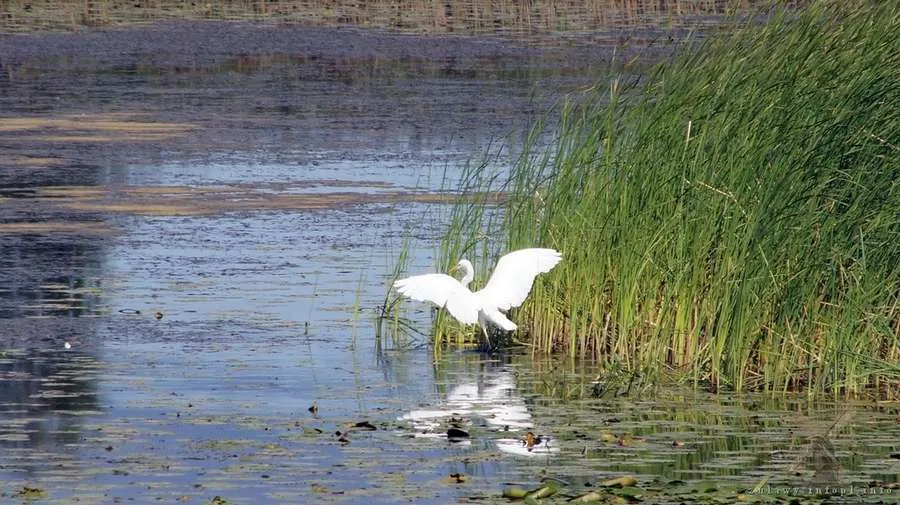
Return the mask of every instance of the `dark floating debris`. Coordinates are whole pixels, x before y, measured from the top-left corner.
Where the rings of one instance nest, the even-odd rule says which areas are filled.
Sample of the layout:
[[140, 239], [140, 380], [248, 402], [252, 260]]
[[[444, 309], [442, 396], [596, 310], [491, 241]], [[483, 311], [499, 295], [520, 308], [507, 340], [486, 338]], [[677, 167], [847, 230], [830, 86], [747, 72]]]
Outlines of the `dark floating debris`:
[[448, 478], [448, 482], [456, 484], [460, 484], [465, 483], [467, 479], [466, 479], [465, 475], [464, 475], [460, 473], [451, 473]]
[[362, 421], [354, 424], [353, 427], [356, 428], [365, 430], [369, 431], [373, 431], [377, 430], [377, 427], [371, 424], [370, 422], [366, 421]]
[[310, 407], [308, 409], [309, 412], [314, 415], [317, 415], [318, 411], [318, 409], [317, 402], [314, 401]]
[[117, 312], [124, 314], [134, 315], [138, 315], [141, 314], [141, 311], [136, 309], [121, 309]]
[[156, 320], [161, 320], [164, 316], [162, 312], [157, 311], [154, 316]]
[[469, 433], [464, 430], [454, 427], [450, 427], [447, 432], [448, 439], [451, 441], [458, 441], [464, 439], [466, 439], [470, 437]]

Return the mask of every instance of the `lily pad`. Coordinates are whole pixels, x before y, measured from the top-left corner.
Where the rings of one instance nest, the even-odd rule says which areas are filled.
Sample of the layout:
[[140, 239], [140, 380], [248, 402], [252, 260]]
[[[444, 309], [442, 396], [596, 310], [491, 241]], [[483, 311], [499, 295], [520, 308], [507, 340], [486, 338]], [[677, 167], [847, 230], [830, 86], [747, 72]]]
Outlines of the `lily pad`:
[[568, 501], [571, 503], [592, 503], [600, 501], [604, 499], [606, 496], [596, 491], [592, 491], [585, 494], [575, 497]]
[[516, 486], [508, 487], [503, 489], [502, 494], [503, 497], [515, 500], [519, 500], [523, 499], [527, 496], [529, 492], [523, 488]]
[[633, 486], [637, 484], [637, 480], [632, 476], [623, 476], [616, 478], [607, 480], [600, 483], [600, 486], [605, 487], [616, 487], [621, 488]]

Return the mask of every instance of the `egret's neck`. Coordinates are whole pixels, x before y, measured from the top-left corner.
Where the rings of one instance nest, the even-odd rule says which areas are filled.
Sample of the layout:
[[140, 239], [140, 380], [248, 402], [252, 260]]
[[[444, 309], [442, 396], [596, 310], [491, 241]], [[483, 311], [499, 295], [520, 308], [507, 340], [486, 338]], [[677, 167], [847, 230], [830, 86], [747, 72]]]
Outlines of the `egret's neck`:
[[463, 286], [467, 287], [470, 282], [474, 279], [474, 268], [470, 261], [464, 259], [460, 261], [459, 266], [463, 273], [463, 277], [460, 281]]

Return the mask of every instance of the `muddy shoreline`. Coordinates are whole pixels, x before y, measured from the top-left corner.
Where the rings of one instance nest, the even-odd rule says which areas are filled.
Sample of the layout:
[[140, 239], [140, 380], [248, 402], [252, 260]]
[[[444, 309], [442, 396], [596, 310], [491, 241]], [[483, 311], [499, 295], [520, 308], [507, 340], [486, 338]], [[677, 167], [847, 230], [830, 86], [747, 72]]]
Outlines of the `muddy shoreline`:
[[[123, 0], [95, 0], [87, 2], [60, 2], [53, 0], [31, 0], [27, 2], [7, 2], [0, 5], [0, 32], [24, 32], [40, 30], [86, 30], [136, 25], [177, 19], [336, 27], [363, 27], [407, 33], [486, 34], [521, 37], [549, 37], [575, 33], [582, 34], [616, 29], [620, 30], [667, 26], [697, 27], [712, 24], [735, 8], [734, 3], [721, 0], [688, 3], [639, 0], [624, 2], [597, 0], [591, 2], [511, 1], [464, 0], [455, 2], [405, 2], [378, 0], [363, 2], [310, 2], [303, 0], [230, 1], [215, 2], [186, 2], [178, 0], [131, 1]], [[759, 2], [745, 1], [739, 7], [746, 10]]]
[[443, 61], [462, 70], [475, 70], [482, 60], [512, 59], [537, 62], [545, 65], [555, 60], [559, 67], [609, 64], [612, 47], [617, 47], [623, 59], [636, 53], [651, 54], [664, 52], [667, 45], [683, 38], [688, 32], [683, 28], [612, 31], [601, 34], [539, 40], [481, 35], [409, 34], [353, 27], [327, 27], [210, 21], [166, 21], [153, 24], [75, 32], [35, 32], [23, 34], [0, 34], [0, 62], [8, 72], [27, 62], [42, 62], [47, 70], [74, 69], [109, 69], [144, 59], [159, 68], [177, 68], [194, 65], [214, 65], [239, 55], [291, 55], [299, 60], [331, 59], [336, 60], [354, 60]]

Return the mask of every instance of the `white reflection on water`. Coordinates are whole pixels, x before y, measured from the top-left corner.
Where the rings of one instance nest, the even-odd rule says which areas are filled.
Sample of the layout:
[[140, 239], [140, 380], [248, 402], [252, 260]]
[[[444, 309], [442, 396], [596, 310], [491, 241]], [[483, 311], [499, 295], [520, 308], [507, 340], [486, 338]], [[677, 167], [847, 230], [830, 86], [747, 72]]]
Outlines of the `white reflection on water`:
[[[416, 437], [431, 438], [447, 438], [446, 426], [457, 424], [464, 430], [482, 419], [493, 431], [518, 434], [517, 438], [504, 438], [493, 440], [501, 452], [522, 456], [547, 456], [558, 452], [559, 448], [551, 446], [551, 438], [545, 435], [540, 435], [540, 441], [529, 448], [524, 440], [524, 433], [535, 429], [531, 414], [524, 400], [517, 390], [514, 376], [511, 370], [501, 370], [486, 379], [471, 378], [454, 386], [441, 404], [430, 408], [412, 410], [398, 419], [410, 423]], [[471, 440], [466, 440], [456, 443], [463, 444], [471, 444]]]

